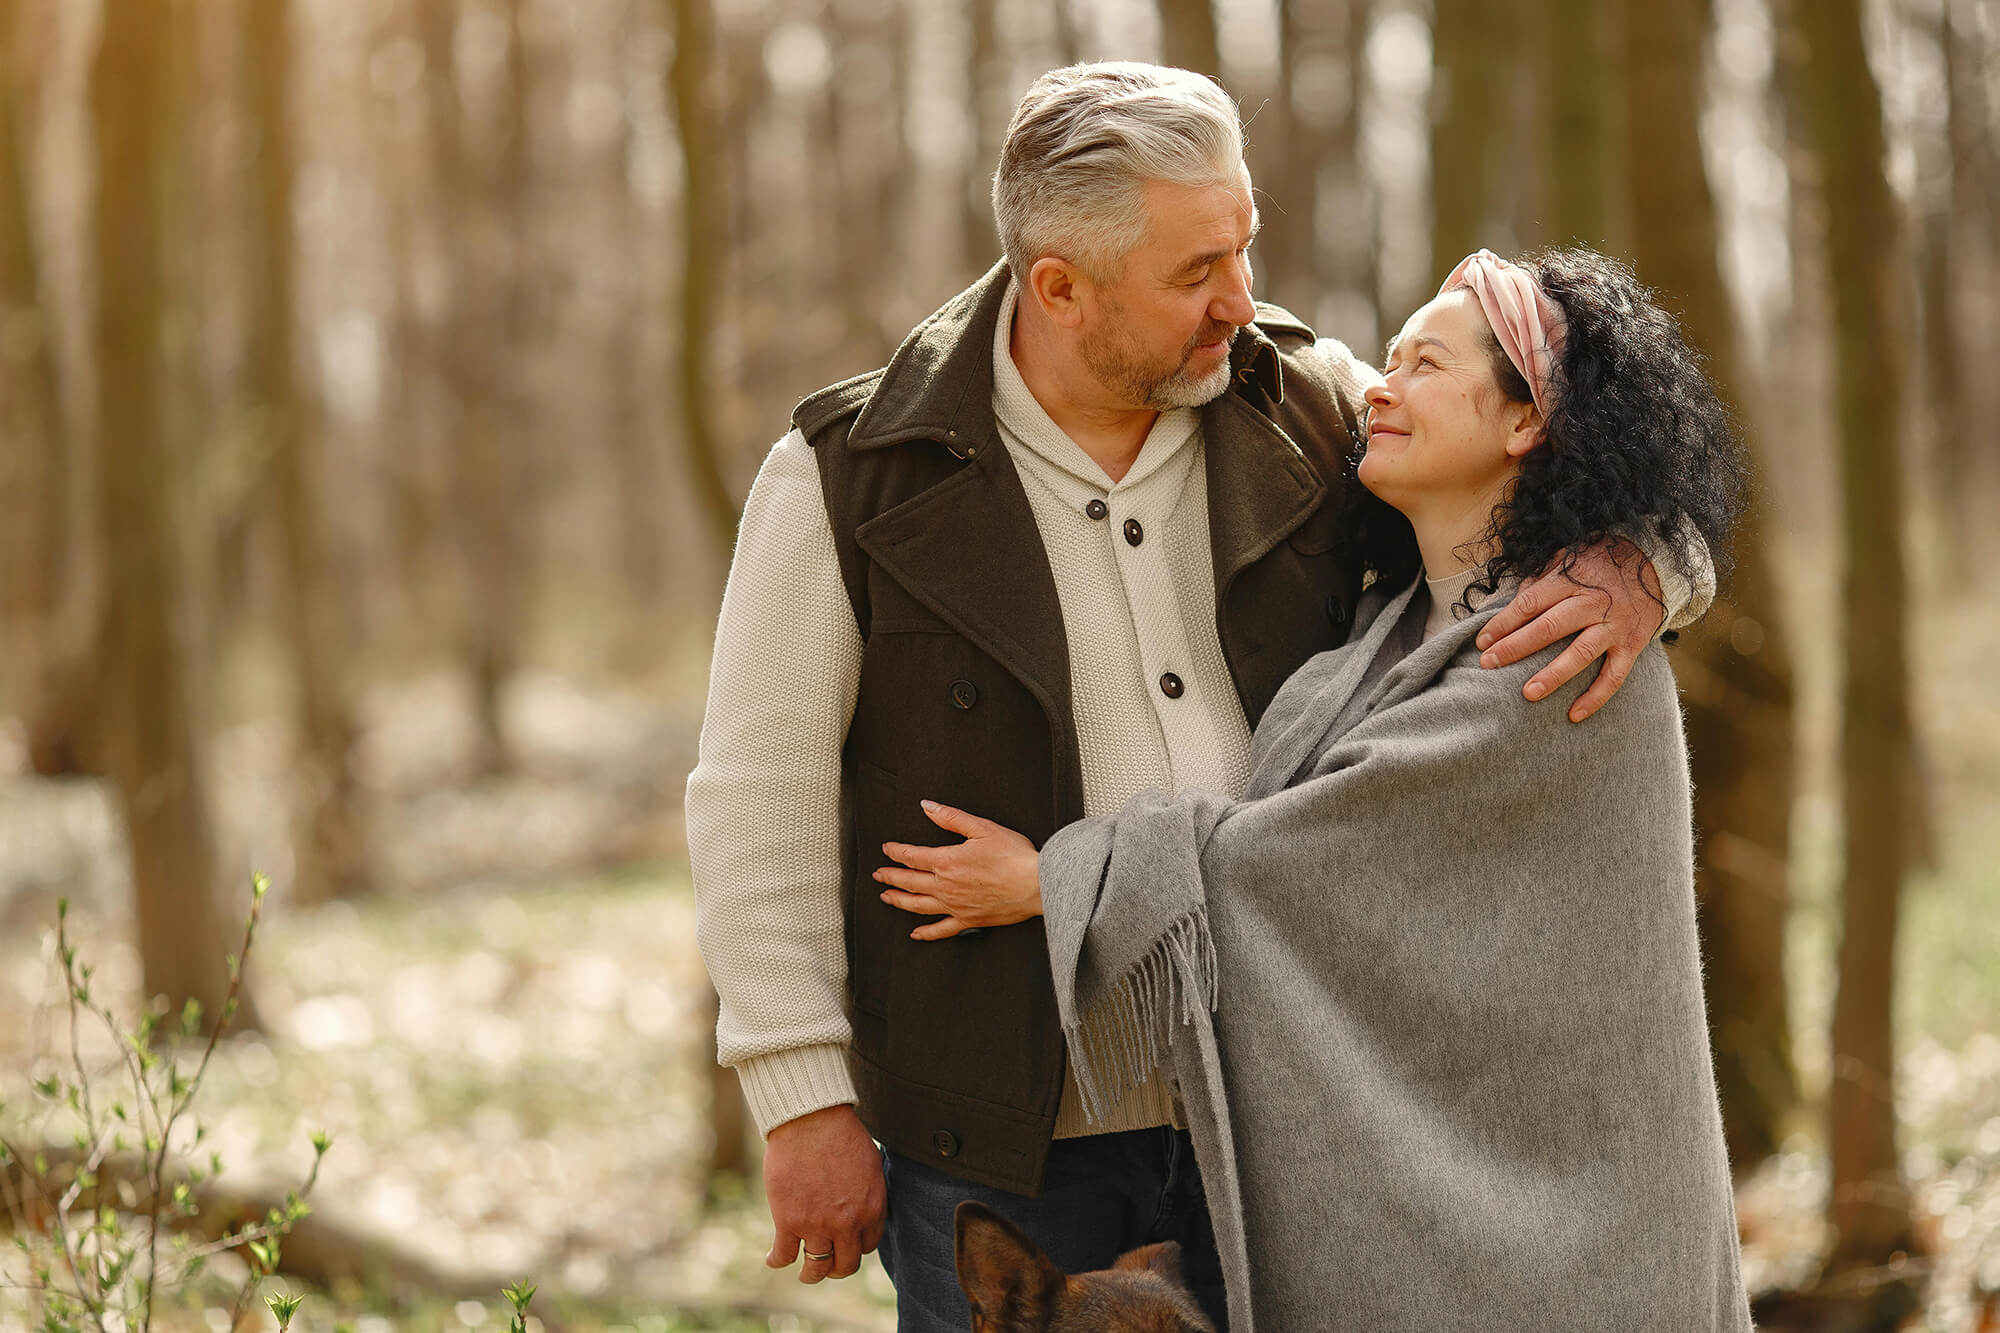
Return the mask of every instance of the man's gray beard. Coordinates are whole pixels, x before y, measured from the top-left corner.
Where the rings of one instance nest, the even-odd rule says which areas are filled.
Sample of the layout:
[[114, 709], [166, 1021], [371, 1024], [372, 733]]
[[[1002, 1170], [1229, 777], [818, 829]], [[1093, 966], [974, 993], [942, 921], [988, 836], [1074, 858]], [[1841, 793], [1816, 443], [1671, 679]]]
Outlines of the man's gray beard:
[[1229, 387], [1230, 363], [1226, 356], [1208, 373], [1193, 375], [1186, 362], [1164, 377], [1153, 378], [1150, 368], [1143, 368], [1128, 356], [1128, 349], [1112, 336], [1099, 343], [1086, 341], [1080, 350], [1086, 366], [1104, 386], [1125, 401], [1159, 411], [1199, 407], [1220, 396]]
[[1154, 387], [1147, 400], [1147, 406], [1163, 411], [1175, 408], [1197, 408], [1217, 398], [1229, 388], [1231, 369], [1230, 360], [1225, 356], [1212, 370], [1199, 376], [1192, 375], [1186, 367]]

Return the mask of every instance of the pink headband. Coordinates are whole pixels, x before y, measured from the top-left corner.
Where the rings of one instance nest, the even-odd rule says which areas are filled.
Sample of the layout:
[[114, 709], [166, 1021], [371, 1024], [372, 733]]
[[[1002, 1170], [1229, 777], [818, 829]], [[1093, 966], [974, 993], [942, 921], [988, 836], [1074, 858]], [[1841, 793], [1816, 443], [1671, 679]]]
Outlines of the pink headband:
[[1482, 248], [1459, 263], [1439, 288], [1439, 296], [1461, 287], [1473, 290], [1502, 350], [1528, 383], [1532, 397], [1546, 423], [1554, 406], [1554, 370], [1566, 325], [1561, 309], [1545, 294], [1530, 273]]

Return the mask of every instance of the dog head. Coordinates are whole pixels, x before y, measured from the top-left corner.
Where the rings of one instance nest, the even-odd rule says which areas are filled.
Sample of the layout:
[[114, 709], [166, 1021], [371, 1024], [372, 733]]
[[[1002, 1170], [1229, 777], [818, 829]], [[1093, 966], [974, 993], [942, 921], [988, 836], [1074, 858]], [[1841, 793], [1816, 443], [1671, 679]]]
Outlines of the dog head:
[[1024, 1234], [986, 1206], [967, 1200], [956, 1211], [956, 1262], [959, 1280], [971, 1306], [973, 1333], [1185, 1333], [1214, 1333], [1189, 1292], [1180, 1271], [1179, 1246], [1172, 1241], [1148, 1246], [1123, 1254], [1110, 1269], [1067, 1276]]

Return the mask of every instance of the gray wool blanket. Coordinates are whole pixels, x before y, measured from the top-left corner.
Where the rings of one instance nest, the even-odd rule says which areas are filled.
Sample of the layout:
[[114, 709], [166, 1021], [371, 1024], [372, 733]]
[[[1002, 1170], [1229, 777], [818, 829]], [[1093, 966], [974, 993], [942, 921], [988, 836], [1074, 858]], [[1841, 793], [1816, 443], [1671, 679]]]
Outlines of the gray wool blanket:
[[1056, 986], [1080, 1089], [1099, 1106], [1163, 1061], [1178, 1081], [1206, 1184], [1229, 1287], [1232, 1331], [1686, 1333], [1750, 1328], [1703, 1008], [1693, 895], [1689, 779], [1674, 682], [1661, 648], [1647, 650], [1618, 696], [1584, 725], [1564, 716], [1582, 681], [1535, 705], [1520, 698], [1521, 685], [1555, 650], [1508, 670], [1480, 670], [1472, 638], [1497, 605], [1421, 641], [1423, 599], [1415, 588], [1370, 596], [1371, 619], [1346, 647], [1312, 659], [1286, 684], [1257, 728], [1247, 795], [1151, 795], [1057, 833], [1041, 853], [1042, 890]]

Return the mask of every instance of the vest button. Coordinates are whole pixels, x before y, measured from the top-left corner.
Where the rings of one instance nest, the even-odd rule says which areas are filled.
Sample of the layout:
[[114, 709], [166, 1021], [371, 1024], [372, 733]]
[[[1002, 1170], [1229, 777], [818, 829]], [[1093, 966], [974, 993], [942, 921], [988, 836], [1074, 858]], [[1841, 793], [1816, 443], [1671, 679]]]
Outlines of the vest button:
[[1330, 623], [1337, 629], [1344, 628], [1348, 622], [1349, 614], [1347, 607], [1337, 596], [1329, 595], [1326, 600], [1325, 613]]
[[970, 710], [978, 702], [978, 690], [972, 681], [960, 679], [953, 682], [950, 687], [950, 698], [954, 706], [961, 710]]
[[1136, 547], [1142, 543], [1144, 534], [1142, 526], [1137, 519], [1126, 519], [1123, 529], [1124, 536], [1129, 545]]
[[1102, 520], [1108, 515], [1108, 506], [1102, 499], [1093, 498], [1086, 504], [1084, 512], [1092, 520]]
[[942, 1129], [935, 1132], [932, 1138], [933, 1146], [939, 1156], [948, 1159], [956, 1157], [960, 1150], [959, 1140], [951, 1131]]
[[1181, 679], [1175, 673], [1169, 672], [1162, 675], [1159, 682], [1160, 688], [1163, 694], [1170, 699], [1178, 699], [1184, 692], [1184, 685]]

